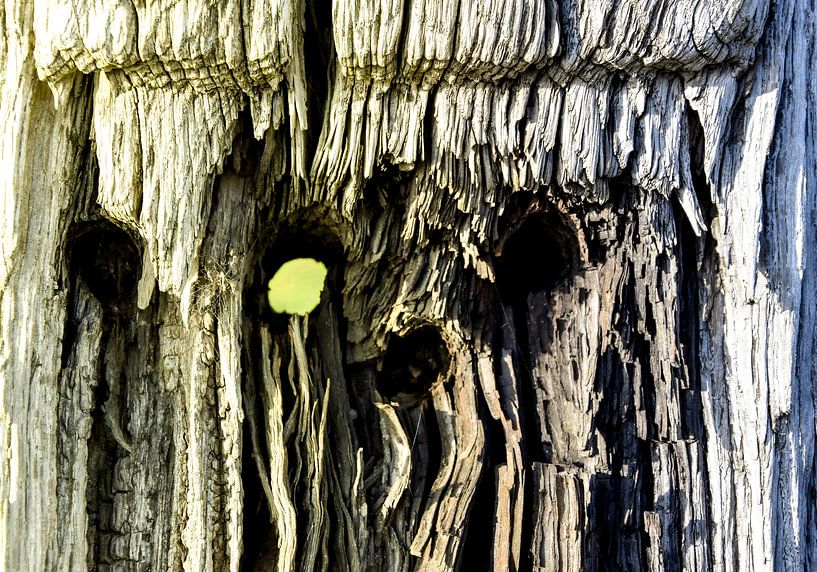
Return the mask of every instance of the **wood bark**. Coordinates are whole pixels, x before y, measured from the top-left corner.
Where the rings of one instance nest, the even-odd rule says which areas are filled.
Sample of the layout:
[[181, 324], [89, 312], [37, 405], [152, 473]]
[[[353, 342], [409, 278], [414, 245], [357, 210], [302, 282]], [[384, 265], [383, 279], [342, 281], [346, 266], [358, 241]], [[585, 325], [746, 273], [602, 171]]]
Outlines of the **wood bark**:
[[[817, 570], [817, 389], [817, 116], [817, 11], [813, 0], [651, 0], [637, 4], [618, 0], [342, 0], [308, 3], [297, 0], [5, 0], [0, 7], [0, 496], [0, 570]], [[274, 315], [265, 303], [265, 285], [281, 262], [299, 256], [317, 257], [330, 269], [319, 307], [306, 317]]]

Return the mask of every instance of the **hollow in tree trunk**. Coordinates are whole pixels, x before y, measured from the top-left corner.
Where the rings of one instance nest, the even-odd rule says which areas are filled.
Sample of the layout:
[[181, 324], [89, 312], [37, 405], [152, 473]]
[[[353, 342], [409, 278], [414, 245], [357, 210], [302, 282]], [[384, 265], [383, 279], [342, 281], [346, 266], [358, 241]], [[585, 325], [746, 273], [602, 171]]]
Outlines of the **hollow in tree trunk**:
[[[815, 461], [817, 258], [815, 8], [813, 0], [644, 2], [568, 0], [459, 0], [303, 2], [299, 0], [110, 0], [7, 0], [0, 10], [0, 479], [0, 570], [817, 570], [817, 468]], [[318, 307], [305, 315], [276, 314], [267, 305], [267, 283], [284, 261], [315, 257], [329, 270]]]

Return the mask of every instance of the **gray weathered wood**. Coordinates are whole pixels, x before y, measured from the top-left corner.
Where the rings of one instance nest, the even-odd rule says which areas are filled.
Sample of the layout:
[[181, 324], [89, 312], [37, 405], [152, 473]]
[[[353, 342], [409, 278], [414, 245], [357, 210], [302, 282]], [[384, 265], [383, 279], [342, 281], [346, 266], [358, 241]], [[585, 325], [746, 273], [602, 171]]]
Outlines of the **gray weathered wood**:
[[[6, 0], [0, 7], [0, 504], [0, 570], [446, 570], [450, 569], [539, 570], [797, 570], [817, 568], [817, 389], [817, 130], [816, 15], [814, 1], [430, 0], [416, 2], [344, 0], [319, 5], [291, 0]], [[265, 283], [285, 256], [321, 257], [331, 271], [320, 305], [308, 317], [275, 317], [265, 305]], [[417, 395], [411, 387], [427, 375], [437, 381]]]

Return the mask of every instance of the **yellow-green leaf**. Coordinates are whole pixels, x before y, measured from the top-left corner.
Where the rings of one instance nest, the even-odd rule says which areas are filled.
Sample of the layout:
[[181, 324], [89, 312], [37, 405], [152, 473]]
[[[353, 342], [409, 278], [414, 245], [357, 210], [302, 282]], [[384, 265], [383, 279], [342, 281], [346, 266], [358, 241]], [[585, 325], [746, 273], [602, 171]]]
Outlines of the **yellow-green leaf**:
[[275, 312], [282, 313], [305, 315], [311, 311], [318, 305], [323, 288], [327, 270], [324, 264], [312, 258], [297, 258], [283, 264], [268, 283], [268, 298], [270, 305]]

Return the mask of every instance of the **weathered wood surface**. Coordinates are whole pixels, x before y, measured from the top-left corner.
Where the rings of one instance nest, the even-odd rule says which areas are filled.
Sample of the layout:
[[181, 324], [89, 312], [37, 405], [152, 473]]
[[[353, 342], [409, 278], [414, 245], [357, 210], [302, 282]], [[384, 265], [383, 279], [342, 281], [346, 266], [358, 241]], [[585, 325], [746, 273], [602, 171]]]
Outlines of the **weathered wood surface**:
[[[0, 6], [0, 123], [0, 570], [403, 570], [490, 569], [499, 570], [797, 570], [817, 568], [817, 464], [815, 460], [817, 253], [815, 6], [810, 0], [591, 1], [547, 0], [302, 3], [291, 0], [176, 0], [172, 1], [8, 0]], [[285, 255], [317, 255], [331, 267], [320, 308], [305, 318], [281, 319], [264, 307], [265, 282]], [[432, 388], [418, 395], [411, 388], [435, 378]]]

